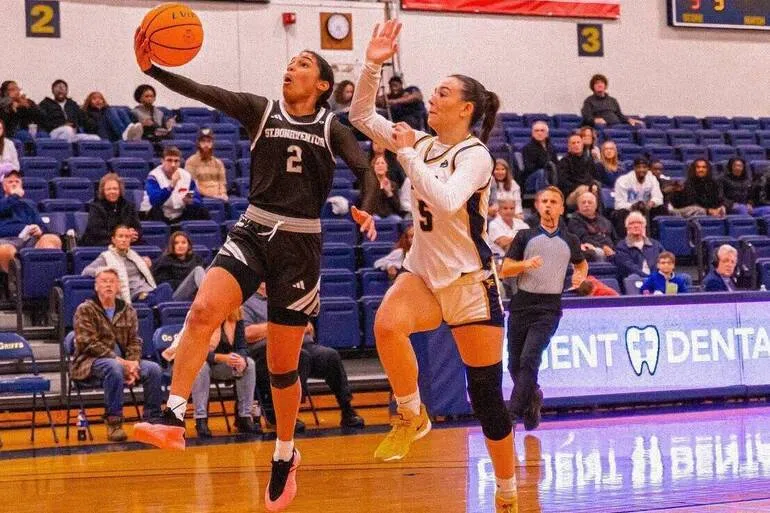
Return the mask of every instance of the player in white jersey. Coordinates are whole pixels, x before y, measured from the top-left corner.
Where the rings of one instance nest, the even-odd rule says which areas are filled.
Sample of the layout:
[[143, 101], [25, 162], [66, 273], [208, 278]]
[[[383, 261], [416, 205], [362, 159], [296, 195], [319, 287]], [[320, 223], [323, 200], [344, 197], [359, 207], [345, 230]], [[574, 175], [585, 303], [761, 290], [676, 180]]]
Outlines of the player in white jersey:
[[[438, 134], [434, 138], [401, 123], [395, 124], [375, 113], [375, 101], [382, 63], [391, 58], [397, 48], [396, 40], [401, 27], [399, 22], [387, 21], [382, 28], [376, 27], [366, 53], [366, 61], [353, 98], [349, 118], [353, 125], [377, 143], [395, 152], [412, 184], [412, 209], [415, 225], [413, 244], [404, 263], [405, 270], [388, 291], [377, 313], [374, 328], [378, 352], [398, 403], [398, 417], [394, 419], [392, 430], [374, 453], [379, 461], [399, 460], [406, 455], [412, 442], [426, 435], [431, 425], [418, 391], [416, 358], [408, 337], [412, 333], [435, 329], [445, 320], [449, 325], [466, 368], [469, 395], [475, 413], [481, 423], [497, 480], [496, 511], [513, 512], [516, 504], [512, 425], [502, 395], [502, 364], [503, 312], [492, 270], [492, 253], [485, 241], [487, 207], [494, 160], [483, 143], [493, 127], [499, 103], [498, 97], [473, 78], [455, 74], [440, 81], [429, 101], [428, 125]], [[481, 139], [472, 136], [471, 128], [480, 120], [484, 122]]]

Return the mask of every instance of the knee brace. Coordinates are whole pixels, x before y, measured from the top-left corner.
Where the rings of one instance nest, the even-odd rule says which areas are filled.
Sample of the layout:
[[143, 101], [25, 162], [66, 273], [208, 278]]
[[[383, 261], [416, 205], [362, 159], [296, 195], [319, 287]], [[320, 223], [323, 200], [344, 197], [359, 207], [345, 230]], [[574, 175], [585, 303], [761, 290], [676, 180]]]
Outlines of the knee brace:
[[295, 370], [282, 374], [278, 374], [270, 373], [270, 382], [273, 387], [279, 389], [283, 389], [288, 388], [298, 381], [298, 373], [296, 369]]
[[466, 372], [468, 383], [468, 390], [474, 413], [481, 425], [485, 437], [494, 441], [502, 440], [511, 433], [512, 425], [509, 414], [505, 406], [502, 393], [502, 361], [492, 365], [483, 367], [466, 367]]

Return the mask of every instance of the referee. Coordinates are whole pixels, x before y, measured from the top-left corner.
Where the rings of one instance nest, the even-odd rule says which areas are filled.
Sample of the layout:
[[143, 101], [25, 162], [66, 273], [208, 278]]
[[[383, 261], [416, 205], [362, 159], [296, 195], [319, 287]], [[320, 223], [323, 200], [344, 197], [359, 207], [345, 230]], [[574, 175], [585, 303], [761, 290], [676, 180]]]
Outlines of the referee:
[[518, 292], [511, 299], [509, 310], [508, 336], [509, 368], [514, 384], [509, 408], [513, 419], [522, 417], [526, 431], [533, 430], [539, 425], [543, 396], [537, 382], [542, 353], [546, 348], [557, 328], [562, 314], [561, 298], [568, 265], [573, 264], [572, 286], [577, 287], [587, 278], [588, 266], [581, 250], [579, 238], [567, 232], [560, 220], [564, 212], [564, 196], [558, 188], [550, 186], [536, 193], [535, 207], [540, 217], [540, 225], [536, 228], [522, 230], [517, 233], [503, 261], [500, 273], [501, 278], [518, 276]]

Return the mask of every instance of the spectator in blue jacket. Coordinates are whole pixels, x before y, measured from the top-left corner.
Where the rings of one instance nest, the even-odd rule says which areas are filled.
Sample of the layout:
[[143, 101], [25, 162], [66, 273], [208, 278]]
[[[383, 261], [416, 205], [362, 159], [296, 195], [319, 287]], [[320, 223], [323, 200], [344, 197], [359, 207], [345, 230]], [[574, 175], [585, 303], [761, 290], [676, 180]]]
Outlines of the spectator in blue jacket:
[[15, 257], [17, 250], [24, 248], [55, 249], [62, 249], [61, 239], [57, 235], [46, 233], [46, 228], [33, 202], [23, 199], [24, 191], [21, 171], [12, 168], [6, 175], [2, 183], [5, 198], [0, 199], [0, 250], [0, 270], [7, 273], [10, 261]]
[[680, 275], [676, 275], [674, 271], [676, 258], [674, 254], [664, 250], [658, 257], [657, 262], [657, 271], [651, 274], [644, 282], [640, 288], [641, 294], [670, 295], [674, 295], [680, 293], [688, 293], [688, 288], [687, 283], [684, 277]]
[[150, 172], [145, 182], [145, 196], [140, 210], [145, 213], [149, 219], [174, 224], [188, 220], [206, 220], [210, 218], [208, 212], [203, 205], [202, 200], [195, 181], [190, 173], [180, 167], [181, 161], [181, 152], [174, 146], [164, 149], [162, 164]]
[[633, 210], [624, 221], [627, 234], [626, 238], [618, 243], [615, 248], [615, 263], [623, 278], [634, 275], [641, 277], [650, 276], [657, 268], [657, 258], [665, 250], [659, 242], [646, 236], [646, 226], [647, 222], [645, 216], [639, 212]]
[[724, 244], [717, 249], [716, 256], [716, 266], [703, 278], [703, 287], [704, 291], [713, 292], [725, 292], [739, 290], [733, 275], [737, 264], [737, 251], [732, 245]]

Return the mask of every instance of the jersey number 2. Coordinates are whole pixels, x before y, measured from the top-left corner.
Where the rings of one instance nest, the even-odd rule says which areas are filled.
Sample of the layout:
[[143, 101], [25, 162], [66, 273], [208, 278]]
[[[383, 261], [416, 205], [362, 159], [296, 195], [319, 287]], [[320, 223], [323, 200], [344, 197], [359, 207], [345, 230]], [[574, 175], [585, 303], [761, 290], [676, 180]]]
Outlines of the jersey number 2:
[[287, 159], [286, 168], [287, 173], [302, 173], [302, 148], [296, 145], [292, 145], [288, 147], [287, 151], [289, 155]]
[[433, 218], [432, 214], [429, 210], [425, 202], [419, 199], [418, 204], [419, 212], [421, 217], [420, 222], [420, 227], [422, 231], [427, 232], [432, 231], [433, 225]]

